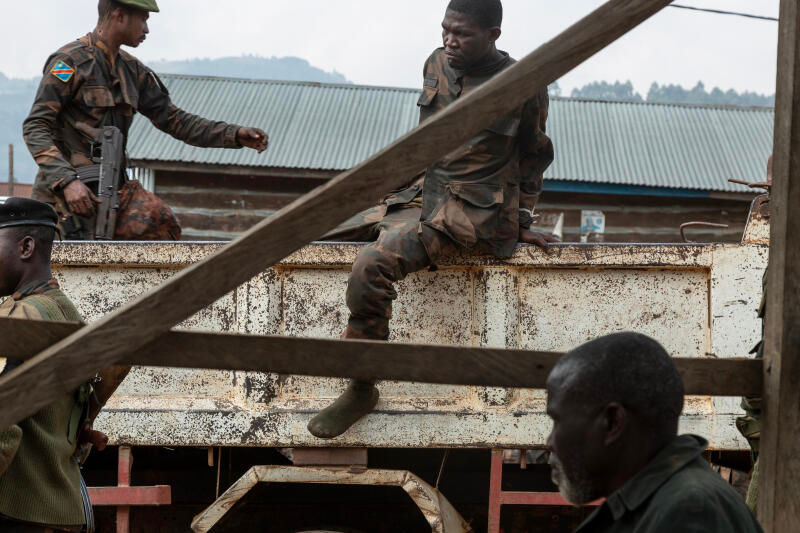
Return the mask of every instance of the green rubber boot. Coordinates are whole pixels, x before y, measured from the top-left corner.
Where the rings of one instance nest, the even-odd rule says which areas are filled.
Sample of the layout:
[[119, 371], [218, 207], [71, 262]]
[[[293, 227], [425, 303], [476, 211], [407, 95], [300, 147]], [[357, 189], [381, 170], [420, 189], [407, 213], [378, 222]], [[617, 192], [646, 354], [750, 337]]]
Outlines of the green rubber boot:
[[338, 437], [365, 415], [372, 411], [379, 399], [379, 392], [373, 382], [351, 380], [347, 389], [333, 404], [323, 410], [309, 422], [307, 427], [310, 433], [318, 438], [327, 439]]

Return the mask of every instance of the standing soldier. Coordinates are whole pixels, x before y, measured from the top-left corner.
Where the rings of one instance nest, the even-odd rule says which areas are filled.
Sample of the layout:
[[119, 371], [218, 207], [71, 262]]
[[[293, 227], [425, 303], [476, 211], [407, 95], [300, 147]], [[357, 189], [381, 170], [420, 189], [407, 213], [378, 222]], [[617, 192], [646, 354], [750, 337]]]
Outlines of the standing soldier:
[[[34, 415], [14, 425], [0, 430], [0, 531], [7, 533], [79, 532], [92, 523], [91, 508], [76, 458], [85, 437], [92, 433], [86, 425], [91, 412], [96, 412], [92, 383], [86, 383], [74, 391], [64, 395]], [[81, 317], [69, 298], [60, 290], [50, 271], [50, 257], [58, 216], [49, 205], [33, 200], [11, 197], [0, 208], [0, 297], [8, 297], [0, 306], [0, 317], [50, 321], [81, 322]], [[21, 363], [0, 358], [0, 375], [9, 372]]]
[[[430, 167], [407, 188], [389, 196], [378, 206], [358, 215], [327, 236], [328, 240], [378, 240], [361, 250], [353, 266], [346, 297], [351, 316], [342, 338], [388, 340], [392, 303], [397, 297], [393, 284], [410, 273], [435, 265], [440, 258], [460, 250], [503, 257], [510, 257], [519, 241], [536, 244], [546, 249], [549, 237], [530, 230], [534, 208], [542, 187], [543, 173], [554, 158], [553, 146], [545, 131], [549, 102], [544, 88], [539, 94], [514, 111], [497, 119], [492, 125]], [[418, 102], [421, 120], [428, 119], [516, 62], [508, 54], [497, 49], [495, 43], [501, 34], [502, 10], [501, 0], [451, 0], [442, 23], [443, 47], [435, 50], [425, 63], [423, 92]], [[379, 394], [373, 382], [352, 381], [343, 396], [309, 422], [308, 430], [321, 439], [337, 437], [376, 405]]]
[[60, 49], [48, 59], [40, 86], [30, 113], [23, 126], [23, 133], [29, 149], [40, 169], [34, 185], [33, 198], [57, 207], [66, 239], [89, 239], [92, 235], [91, 219], [95, 213], [96, 196], [77, 178], [79, 168], [92, 165], [99, 155], [99, 147], [87, 132], [107, 126], [116, 126], [126, 138], [135, 113], [140, 111], [158, 128], [178, 139], [195, 146], [232, 148], [249, 147], [261, 152], [267, 148], [268, 137], [262, 130], [207, 120], [181, 110], [171, 102], [168, 91], [155, 73], [130, 54], [119, 49], [123, 45], [137, 47], [147, 37], [149, 13], [159, 11], [155, 0], [98, 0], [99, 21], [94, 31]]

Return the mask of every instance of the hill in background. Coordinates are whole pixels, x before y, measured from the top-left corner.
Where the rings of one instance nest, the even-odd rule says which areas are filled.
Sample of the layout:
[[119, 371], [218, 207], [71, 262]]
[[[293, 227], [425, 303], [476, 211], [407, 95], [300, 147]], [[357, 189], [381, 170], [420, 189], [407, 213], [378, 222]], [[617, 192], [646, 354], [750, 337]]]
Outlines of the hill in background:
[[175, 61], [158, 61], [147, 64], [154, 70], [159, 73], [198, 75], [239, 78], [263, 79], [287, 81], [302, 81], [326, 83], [346, 84], [350, 83], [343, 75], [337, 72], [326, 72], [311, 65], [304, 59], [293, 57], [275, 58], [266, 58], [255, 56], [245, 56], [214, 59], [199, 59]]
[[[301, 81], [346, 84], [350, 83], [342, 74], [335, 72], [328, 72], [312, 66], [306, 60], [294, 57], [276, 58], [268, 58], [252, 56], [212, 59], [197, 59], [178, 61], [160, 61], [148, 63], [158, 73], [186, 74], [225, 77]], [[26, 79], [10, 79], [0, 71], [0, 181], [5, 182], [8, 178], [8, 145], [13, 143], [15, 152], [14, 163], [15, 180], [24, 183], [32, 183], [38, 169], [22, 139], [22, 123], [28, 115], [40, 78]]]

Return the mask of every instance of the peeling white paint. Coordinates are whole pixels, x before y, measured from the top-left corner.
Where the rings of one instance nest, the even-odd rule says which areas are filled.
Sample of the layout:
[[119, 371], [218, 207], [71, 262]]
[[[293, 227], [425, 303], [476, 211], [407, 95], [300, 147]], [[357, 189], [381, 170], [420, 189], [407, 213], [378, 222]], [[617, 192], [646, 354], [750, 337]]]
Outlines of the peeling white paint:
[[[719, 357], [744, 357], [761, 334], [756, 314], [768, 249], [762, 243], [742, 245], [607, 245], [558, 246], [550, 257], [531, 247], [521, 246], [510, 260], [464, 256], [441, 265], [439, 271], [415, 273], [398, 285], [399, 298], [395, 304], [391, 340], [565, 351], [595, 336], [626, 329], [656, 336], [674, 356], [699, 357], [712, 353]], [[137, 445], [411, 447], [543, 447], [549, 428], [542, 391], [388, 383], [379, 384], [383, 396], [375, 411], [334, 442], [315, 439], [304, 428], [309, 419], [343, 390], [344, 380], [253, 373], [135, 368], [98, 420], [97, 427], [111, 436], [112, 442]], [[348, 316], [343, 297], [350, 266], [360, 246], [334, 243], [309, 245], [187, 321], [182, 327], [203, 330], [338, 338]], [[186, 266], [219, 249], [219, 244], [175, 243], [67, 243], [55, 245], [54, 259], [56, 276], [90, 322], [124, 304]], [[715, 449], [748, 449], [732, 423], [739, 413], [738, 398], [688, 398], [681, 429], [705, 436]]]

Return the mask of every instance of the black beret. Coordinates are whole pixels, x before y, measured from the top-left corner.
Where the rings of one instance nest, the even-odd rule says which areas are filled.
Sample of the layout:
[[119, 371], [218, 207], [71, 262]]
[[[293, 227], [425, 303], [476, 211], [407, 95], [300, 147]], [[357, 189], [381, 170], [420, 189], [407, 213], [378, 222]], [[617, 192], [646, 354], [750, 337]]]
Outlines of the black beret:
[[4, 203], [0, 204], [0, 228], [20, 226], [43, 226], [57, 228], [58, 221], [58, 217], [55, 211], [50, 205], [38, 201], [25, 198], [12, 197], [7, 199]]

